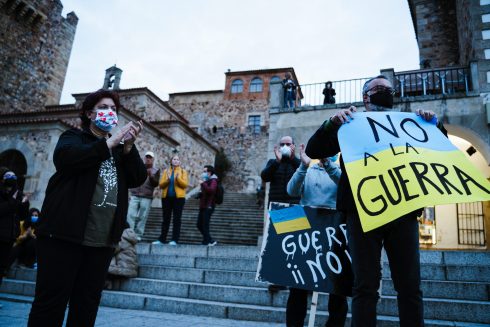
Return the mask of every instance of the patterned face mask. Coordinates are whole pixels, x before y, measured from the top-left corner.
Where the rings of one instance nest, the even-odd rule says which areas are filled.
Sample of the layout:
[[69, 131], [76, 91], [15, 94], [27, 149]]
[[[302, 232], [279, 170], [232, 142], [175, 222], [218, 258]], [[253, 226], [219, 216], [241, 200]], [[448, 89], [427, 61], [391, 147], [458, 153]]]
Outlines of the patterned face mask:
[[117, 117], [117, 115], [115, 111], [106, 109], [97, 109], [96, 112], [96, 116], [93, 120], [94, 124], [100, 129], [106, 132], [110, 132], [114, 126], [116, 126], [118, 122]]

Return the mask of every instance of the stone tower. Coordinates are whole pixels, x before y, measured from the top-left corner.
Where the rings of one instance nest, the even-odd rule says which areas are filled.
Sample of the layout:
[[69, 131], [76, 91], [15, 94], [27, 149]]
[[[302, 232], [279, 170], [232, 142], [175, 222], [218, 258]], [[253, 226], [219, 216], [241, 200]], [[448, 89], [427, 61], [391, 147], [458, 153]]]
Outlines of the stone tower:
[[116, 90], [120, 89], [120, 83], [122, 72], [122, 70], [114, 65], [106, 70], [106, 74], [104, 80], [103, 89], [112, 90]]
[[61, 16], [63, 7], [60, 0], [0, 0], [0, 113], [39, 111], [46, 105], [54, 105], [59, 103], [78, 21], [77, 17], [72, 11], [65, 18]]

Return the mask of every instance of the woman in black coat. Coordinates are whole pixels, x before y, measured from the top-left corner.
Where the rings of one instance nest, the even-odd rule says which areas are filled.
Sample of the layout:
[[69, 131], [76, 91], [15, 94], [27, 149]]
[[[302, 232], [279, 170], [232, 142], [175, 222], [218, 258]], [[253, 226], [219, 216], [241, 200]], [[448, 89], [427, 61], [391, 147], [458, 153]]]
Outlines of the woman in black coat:
[[38, 267], [35, 296], [29, 318], [28, 326], [62, 326], [66, 305], [70, 303], [66, 326], [81, 326], [87, 327], [94, 326], [106, 274], [115, 248], [121, 237], [126, 221], [128, 202], [128, 189], [141, 185], [147, 177], [147, 172], [134, 143], [142, 129], [141, 122], [135, 123], [131, 122], [112, 134], [108, 133], [117, 123], [117, 114], [120, 107], [119, 97], [115, 92], [100, 90], [88, 95], [82, 105], [80, 117], [82, 121], [82, 129], [71, 129], [61, 134], [54, 152], [53, 160], [56, 171], [49, 181], [36, 232], [37, 240]]
[[26, 218], [28, 213], [29, 203], [26, 196], [24, 196], [17, 186], [17, 177], [14, 172], [5, 167], [0, 167], [0, 285], [4, 275], [10, 263], [11, 249], [20, 231], [19, 226], [20, 220]]

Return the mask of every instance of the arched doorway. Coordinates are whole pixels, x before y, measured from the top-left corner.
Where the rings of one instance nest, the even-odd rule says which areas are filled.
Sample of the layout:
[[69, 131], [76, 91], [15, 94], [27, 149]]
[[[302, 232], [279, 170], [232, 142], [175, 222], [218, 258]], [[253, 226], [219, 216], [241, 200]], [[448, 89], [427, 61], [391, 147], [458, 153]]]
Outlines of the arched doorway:
[[[488, 241], [490, 238], [490, 201], [483, 202], [472, 202], [466, 203], [438, 205], [425, 208], [420, 220], [420, 242], [423, 247], [435, 249], [488, 249]], [[490, 179], [490, 170], [485, 142], [464, 128], [451, 126], [448, 137], [455, 147], [464, 153], [467, 158], [482, 174], [485, 178]]]
[[0, 153], [0, 165], [8, 168], [16, 174], [18, 178], [18, 185], [21, 190], [23, 190], [25, 184], [25, 180], [27, 172], [27, 162], [24, 155], [19, 151], [15, 149], [10, 149]]

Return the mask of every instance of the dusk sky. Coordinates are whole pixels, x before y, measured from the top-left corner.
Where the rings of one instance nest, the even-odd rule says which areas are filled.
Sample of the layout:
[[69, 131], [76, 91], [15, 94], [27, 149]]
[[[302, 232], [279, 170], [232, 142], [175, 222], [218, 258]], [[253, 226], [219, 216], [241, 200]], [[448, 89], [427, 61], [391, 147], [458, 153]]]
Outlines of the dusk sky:
[[367, 77], [375, 75], [383, 68], [393, 68], [397, 71], [419, 69], [418, 49], [407, 0], [306, 0], [302, 1], [282, 0], [185, 0], [180, 1], [156, 0], [61, 0], [64, 6], [63, 15], [74, 10], [79, 19], [62, 96], [61, 103], [74, 103], [71, 94], [94, 91], [102, 86], [105, 69], [115, 64], [123, 70], [121, 88], [147, 87], [166, 101], [168, 93], [205, 90], [224, 89], [224, 73], [229, 69], [235, 71], [287, 67], [293, 67], [301, 84]]

